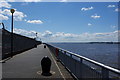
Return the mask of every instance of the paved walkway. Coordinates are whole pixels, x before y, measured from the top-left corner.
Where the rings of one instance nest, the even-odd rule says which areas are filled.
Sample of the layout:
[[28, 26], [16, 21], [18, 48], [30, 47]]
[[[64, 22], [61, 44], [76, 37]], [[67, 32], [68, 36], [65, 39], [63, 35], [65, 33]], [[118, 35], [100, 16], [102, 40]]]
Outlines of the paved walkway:
[[[3, 76], [3, 78], [49, 78], [47, 79], [52, 78], [52, 79], [59, 78], [64, 80], [67, 79], [73, 79], [72, 77], [60, 62], [57, 62], [55, 57], [53, 57], [55, 56], [51, 54], [48, 48], [44, 48], [43, 45], [42, 43], [42, 45], [38, 45], [38, 47], [36, 48], [34, 48], [25, 52], [22, 53], [15, 56], [11, 59], [7, 61], [8, 62], [2, 64], [3, 72], [2, 70], [3, 74], [2, 72]], [[44, 56], [47, 56], [51, 59], [52, 63], [51, 70], [52, 76], [42, 76], [41, 73], [41, 60]]]

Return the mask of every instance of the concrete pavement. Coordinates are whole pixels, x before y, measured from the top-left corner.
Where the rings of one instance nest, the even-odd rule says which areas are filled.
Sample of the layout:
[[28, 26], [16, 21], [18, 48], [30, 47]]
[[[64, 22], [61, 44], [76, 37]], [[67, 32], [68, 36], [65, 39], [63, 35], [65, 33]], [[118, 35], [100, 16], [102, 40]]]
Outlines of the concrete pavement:
[[[70, 74], [60, 62], [57, 62], [55, 56], [52, 54], [51, 53], [48, 48], [44, 48], [44, 45], [42, 44], [40, 45], [38, 45], [38, 47], [24, 52], [15, 56], [11, 59], [6, 62], [7, 63], [2, 63], [2, 71], [3, 69], [2, 74], [3, 74], [2, 77], [5, 78], [39, 78], [43, 79], [41, 78], [53, 79], [57, 78], [65, 80], [67, 79], [71, 80], [69, 79], [73, 79], [73, 78]], [[45, 76], [41, 75], [41, 61], [44, 56], [48, 56], [51, 60], [52, 61], [51, 70], [52, 76]]]

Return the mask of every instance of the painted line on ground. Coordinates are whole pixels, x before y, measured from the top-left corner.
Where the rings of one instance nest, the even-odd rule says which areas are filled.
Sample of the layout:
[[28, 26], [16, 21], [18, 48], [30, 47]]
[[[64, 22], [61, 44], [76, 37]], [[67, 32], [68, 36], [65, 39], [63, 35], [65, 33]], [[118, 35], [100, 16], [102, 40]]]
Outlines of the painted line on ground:
[[[64, 80], [66, 80], [61, 71], [60, 70], [59, 66], [57, 65], [56, 61], [53, 56], [51, 52], [49, 51], [51, 56], [57, 67], [60, 73]], [[49, 50], [49, 49], [48, 48], [48, 50]]]

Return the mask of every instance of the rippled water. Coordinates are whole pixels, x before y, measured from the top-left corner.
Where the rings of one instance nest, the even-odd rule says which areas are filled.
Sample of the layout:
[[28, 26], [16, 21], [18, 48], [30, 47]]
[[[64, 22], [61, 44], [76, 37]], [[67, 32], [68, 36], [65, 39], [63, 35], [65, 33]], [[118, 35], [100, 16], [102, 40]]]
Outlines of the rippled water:
[[116, 68], [118, 68], [118, 44], [96, 44], [98, 43], [94, 44], [82, 43], [49, 43], [51, 44], [58, 47], [68, 50], [75, 53], [86, 57], [97, 61], [106, 65]]

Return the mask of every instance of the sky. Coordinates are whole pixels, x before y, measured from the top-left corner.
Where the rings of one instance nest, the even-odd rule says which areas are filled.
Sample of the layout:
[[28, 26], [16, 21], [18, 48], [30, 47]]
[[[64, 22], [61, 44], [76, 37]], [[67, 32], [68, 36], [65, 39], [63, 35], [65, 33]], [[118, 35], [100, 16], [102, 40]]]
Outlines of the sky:
[[[37, 38], [38, 40], [42, 40], [44, 42], [99, 42], [114, 41], [118, 41], [118, 33], [120, 32], [118, 28], [118, 14], [120, 10], [119, 10], [118, 6], [118, 2], [67, 2], [67, 0], [62, 0], [59, 2], [36, 2], [27, 2], [23, 1], [19, 2], [8, 2], [4, 0], [0, 3], [0, 19], [5, 25], [7, 30], [11, 31], [11, 16], [10, 9], [13, 8], [15, 9], [14, 18], [14, 33], [20, 34], [26, 36], [33, 38], [35, 38], [36, 32], [37, 34]], [[1, 25], [0, 29], [2, 27]]]

